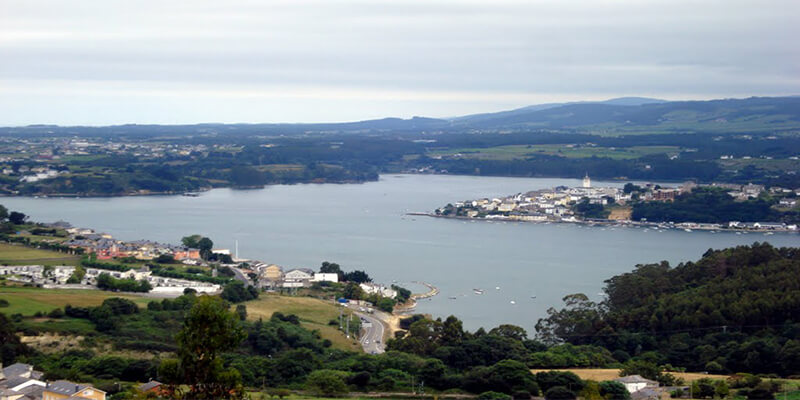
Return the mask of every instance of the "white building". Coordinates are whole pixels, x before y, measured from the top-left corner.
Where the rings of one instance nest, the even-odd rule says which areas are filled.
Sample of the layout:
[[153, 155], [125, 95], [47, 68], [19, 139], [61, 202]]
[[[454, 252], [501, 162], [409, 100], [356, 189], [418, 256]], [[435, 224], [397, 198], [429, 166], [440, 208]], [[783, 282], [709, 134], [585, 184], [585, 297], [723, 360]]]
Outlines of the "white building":
[[368, 294], [377, 294], [383, 297], [392, 298], [397, 297], [397, 291], [383, 285], [372, 283], [362, 283], [359, 285], [363, 291]]
[[315, 273], [312, 280], [314, 282], [338, 282], [338, 274], [334, 273]]
[[314, 272], [312, 270], [304, 268], [299, 268], [297, 269], [293, 269], [285, 273], [283, 277], [284, 281], [281, 287], [288, 288], [304, 287], [309, 285], [314, 276]]
[[631, 375], [615, 379], [615, 381], [623, 384], [630, 394], [646, 388], [658, 387], [658, 382], [651, 380], [645, 378], [639, 375]]

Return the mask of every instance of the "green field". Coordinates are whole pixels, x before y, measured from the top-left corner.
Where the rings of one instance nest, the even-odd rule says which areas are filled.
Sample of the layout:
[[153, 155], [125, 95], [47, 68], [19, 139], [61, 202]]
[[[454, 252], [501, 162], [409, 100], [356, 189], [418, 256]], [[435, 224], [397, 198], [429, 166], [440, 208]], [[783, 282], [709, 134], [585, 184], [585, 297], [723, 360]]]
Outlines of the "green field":
[[36, 249], [14, 244], [0, 243], [0, 265], [75, 265], [80, 261], [79, 257], [63, 253], [53, 251]]
[[119, 297], [129, 299], [144, 307], [152, 299], [128, 294], [123, 295], [111, 292], [96, 290], [45, 289], [28, 287], [0, 286], [0, 298], [8, 301], [10, 306], [0, 308], [0, 312], [8, 315], [19, 314], [30, 316], [38, 312], [47, 313], [56, 308], [63, 308], [66, 304], [83, 307], [100, 305], [106, 299], [112, 297]]
[[555, 144], [547, 145], [510, 145], [485, 148], [462, 148], [432, 151], [427, 155], [431, 156], [456, 157], [489, 160], [507, 160], [522, 159], [537, 155], [551, 155], [572, 158], [602, 157], [620, 160], [625, 159], [633, 159], [652, 154], [678, 154], [681, 149], [675, 146], [639, 146], [614, 148], [579, 145]]
[[247, 307], [248, 319], [254, 320], [260, 318], [269, 319], [275, 311], [285, 314], [294, 314], [298, 316], [301, 322], [302, 326], [310, 330], [318, 330], [322, 338], [331, 340], [335, 348], [350, 350], [360, 350], [360, 347], [354, 339], [347, 339], [337, 327], [328, 325], [328, 321], [339, 318], [339, 307], [332, 303], [309, 297], [297, 297], [262, 294], [259, 299], [244, 303]]

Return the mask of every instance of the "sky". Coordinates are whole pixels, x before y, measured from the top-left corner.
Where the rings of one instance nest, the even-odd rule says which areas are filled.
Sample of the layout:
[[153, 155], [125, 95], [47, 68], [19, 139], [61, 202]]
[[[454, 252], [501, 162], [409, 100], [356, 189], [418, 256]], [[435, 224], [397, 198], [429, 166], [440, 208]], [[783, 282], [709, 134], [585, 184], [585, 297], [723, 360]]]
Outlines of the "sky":
[[32, 124], [101, 125], [129, 123], [274, 122], [328, 122], [411, 116], [445, 117], [503, 110], [541, 103], [641, 96], [677, 100], [800, 94], [800, 1], [794, 0], [477, 0], [375, 0], [369, 1], [301, 0], [250, 1], [238, 0], [52, 0], [0, 0], [0, 127]]

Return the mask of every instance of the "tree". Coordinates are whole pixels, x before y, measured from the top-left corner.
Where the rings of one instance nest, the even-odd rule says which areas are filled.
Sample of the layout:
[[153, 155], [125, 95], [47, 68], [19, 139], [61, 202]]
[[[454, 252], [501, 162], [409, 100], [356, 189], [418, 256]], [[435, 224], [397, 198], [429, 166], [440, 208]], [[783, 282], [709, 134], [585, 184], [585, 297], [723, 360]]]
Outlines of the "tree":
[[521, 327], [509, 324], [503, 324], [489, 331], [489, 335], [490, 334], [507, 337], [516, 340], [522, 341], [527, 339], [527, 332]]
[[28, 217], [23, 213], [15, 211], [11, 211], [8, 217], [8, 218], [11, 223], [15, 225], [18, 225], [23, 224]]
[[493, 391], [487, 391], [482, 393], [477, 397], [477, 400], [510, 400], [513, 398], [507, 394]]
[[346, 285], [343, 291], [342, 296], [347, 299], [351, 299], [358, 300], [364, 296], [364, 292], [358, 284], [350, 282]]
[[247, 316], [247, 310], [245, 305], [240, 304], [236, 306], [236, 314], [238, 315], [239, 319], [243, 321], [246, 320]]
[[587, 400], [604, 400], [604, 399], [600, 392], [600, 388], [597, 382], [589, 380], [587, 380], [583, 390], [580, 391], [579, 395], [582, 399]]
[[308, 376], [306, 382], [307, 387], [313, 391], [316, 395], [323, 396], [336, 396], [344, 394], [348, 392], [344, 377], [346, 373], [342, 371], [323, 369], [311, 372]]
[[16, 330], [13, 324], [4, 314], [0, 313], [0, 363], [7, 365], [13, 364], [18, 356], [27, 355], [29, 351], [28, 347], [22, 343], [20, 339], [16, 334]]
[[173, 255], [167, 254], [160, 254], [155, 260], [155, 262], [162, 264], [171, 264], [175, 263], [175, 259]]
[[730, 392], [729, 387], [726, 381], [724, 380], [719, 380], [715, 383], [714, 387], [716, 396], [723, 398], [727, 397]]
[[630, 394], [626, 388], [622, 383], [614, 381], [604, 381], [599, 383], [600, 394], [607, 400], [630, 400]]
[[186, 236], [181, 239], [183, 245], [190, 248], [199, 248], [198, 244], [199, 240], [203, 238], [203, 236], [198, 234], [193, 234], [195, 235]]
[[9, 214], [8, 210], [5, 206], [1, 205], [0, 206], [0, 222], [2, 222], [6, 219], [8, 218]]
[[659, 366], [652, 362], [641, 360], [629, 360], [620, 372], [620, 376], [639, 375], [645, 378], [653, 380], [658, 380], [661, 374], [662, 370]]
[[211, 254], [211, 251], [213, 247], [213, 241], [206, 237], [202, 237], [197, 243], [197, 247], [200, 251], [200, 254], [203, 259], [207, 260]]
[[159, 369], [159, 375], [168, 382], [173, 390], [180, 392], [179, 385], [184, 384], [189, 387], [186, 397], [199, 400], [212, 399], [234, 399], [243, 398], [245, 394], [240, 373], [235, 368], [225, 368], [220, 357], [221, 353], [235, 349], [246, 336], [237, 315], [229, 311], [227, 303], [218, 297], [200, 296], [195, 302], [185, 319], [183, 327], [176, 338], [178, 359], [164, 361]]
[[367, 273], [361, 270], [355, 270], [355, 271], [344, 274], [344, 281], [350, 282], [361, 283], [371, 282], [372, 280]]
[[575, 393], [565, 387], [561, 386], [556, 386], [549, 389], [545, 392], [545, 400], [575, 400], [577, 397]]
[[692, 382], [691, 387], [692, 393], [695, 398], [713, 398], [715, 394], [715, 388], [714, 384], [712, 380], [708, 378], [703, 378], [696, 381]]

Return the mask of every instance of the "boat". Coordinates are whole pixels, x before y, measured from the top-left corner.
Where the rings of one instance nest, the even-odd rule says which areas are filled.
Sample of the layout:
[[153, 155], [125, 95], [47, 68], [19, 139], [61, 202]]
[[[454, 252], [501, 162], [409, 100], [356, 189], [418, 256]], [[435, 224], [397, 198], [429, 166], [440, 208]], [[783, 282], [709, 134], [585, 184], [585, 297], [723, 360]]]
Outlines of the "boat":
[[452, 300], [454, 300], [458, 298], [455, 296], [449, 296], [448, 298]]
[[532, 298], [530, 299], [536, 299], [536, 297], [538, 296], [534, 295], [529, 296]]
[[513, 305], [517, 303], [513, 300], [511, 300], [510, 303], [511, 304]]
[[684, 231], [687, 232], [692, 232], [692, 230], [688, 228], [685, 228]]
[[484, 290], [479, 289], [475, 289], [474, 287], [473, 291], [475, 294], [480, 295], [484, 294]]
[[182, 195], [186, 197], [199, 197], [199, 193], [193, 192], [186, 192], [182, 194]]
[[496, 290], [500, 290], [500, 287], [498, 286], [495, 287]]

